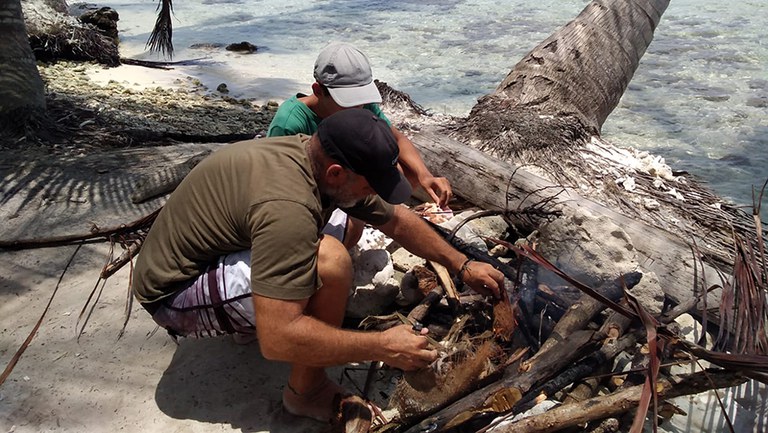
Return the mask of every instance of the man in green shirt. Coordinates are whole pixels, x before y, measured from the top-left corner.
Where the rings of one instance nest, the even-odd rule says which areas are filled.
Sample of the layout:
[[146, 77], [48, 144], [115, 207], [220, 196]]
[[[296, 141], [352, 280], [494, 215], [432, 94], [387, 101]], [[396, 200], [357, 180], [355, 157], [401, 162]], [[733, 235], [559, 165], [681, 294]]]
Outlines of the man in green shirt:
[[[433, 176], [424, 163], [410, 139], [391, 124], [378, 105], [382, 101], [381, 96], [372, 78], [372, 71], [367, 57], [353, 46], [347, 43], [336, 42], [328, 45], [320, 53], [315, 63], [314, 74], [316, 82], [312, 84], [312, 94], [308, 95], [299, 94], [285, 101], [279, 108], [268, 129], [268, 137], [314, 133], [323, 119], [341, 110], [353, 107], [361, 107], [370, 111], [387, 123], [396, 138], [400, 154], [400, 167], [413, 188], [423, 188], [440, 208], [447, 206], [452, 194], [450, 183], [446, 178]], [[323, 231], [340, 239], [349, 248], [355, 245], [359, 239], [364, 226], [361, 221], [353, 219], [347, 220], [345, 214], [337, 212]]]
[[134, 270], [132, 292], [158, 324], [175, 336], [203, 336], [256, 333], [263, 357], [291, 363], [291, 371], [283, 395], [283, 404], [290, 413], [327, 421], [333, 414], [331, 404], [335, 395], [346, 391], [328, 379], [324, 367], [346, 363], [376, 360], [406, 371], [424, 368], [438, 356], [423, 334], [401, 325], [383, 332], [364, 332], [341, 329], [348, 293], [352, 283], [352, 263], [346, 249], [336, 238], [320, 233], [329, 215], [337, 207], [381, 230], [414, 254], [442, 264], [473, 289], [497, 297], [503, 292], [503, 275], [488, 264], [471, 261], [439, 237], [422, 219], [399, 204], [411, 195], [411, 187], [397, 168], [399, 149], [388, 125], [365, 109], [347, 109], [327, 118], [312, 136], [298, 135], [240, 142], [222, 148], [198, 164], [170, 196], [145, 239]]

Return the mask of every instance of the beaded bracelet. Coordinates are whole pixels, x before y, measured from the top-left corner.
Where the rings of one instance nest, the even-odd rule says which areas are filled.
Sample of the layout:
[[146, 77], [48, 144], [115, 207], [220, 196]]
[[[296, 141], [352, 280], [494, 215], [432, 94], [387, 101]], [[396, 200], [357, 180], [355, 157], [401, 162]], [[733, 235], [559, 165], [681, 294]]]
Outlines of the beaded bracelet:
[[457, 274], [459, 281], [464, 282], [464, 274], [468, 267], [470, 263], [471, 262], [475, 260], [472, 258], [467, 258], [461, 266]]

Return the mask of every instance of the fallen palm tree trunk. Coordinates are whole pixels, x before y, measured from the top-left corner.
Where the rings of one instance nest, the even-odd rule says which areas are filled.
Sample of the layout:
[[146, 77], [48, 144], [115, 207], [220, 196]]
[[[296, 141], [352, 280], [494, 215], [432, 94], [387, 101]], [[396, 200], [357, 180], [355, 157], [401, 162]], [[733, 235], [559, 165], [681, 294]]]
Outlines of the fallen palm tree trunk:
[[206, 150], [192, 156], [188, 159], [180, 164], [174, 165], [165, 169], [153, 172], [150, 175], [140, 179], [134, 186], [134, 190], [131, 196], [132, 203], [141, 203], [150, 199], [173, 191], [184, 178], [199, 162], [212, 153], [212, 150]]
[[[645, 269], [655, 272], [664, 285], [665, 293], [675, 302], [680, 303], [690, 298], [695, 274], [692, 254], [689, 245], [677, 235], [622, 214], [606, 206], [584, 197], [575, 190], [546, 180], [514, 164], [499, 160], [446, 136], [434, 128], [426, 127], [412, 137], [414, 142], [419, 148], [427, 165], [433, 169], [450, 177], [454, 191], [459, 195], [472, 198], [473, 202], [481, 208], [500, 210], [518, 210], [535, 203], [550, 201], [552, 209], [569, 210], [583, 209], [594, 215], [605, 216], [618, 225], [629, 235], [638, 254], [640, 265]], [[705, 265], [703, 270], [710, 281], [718, 281], [718, 272], [712, 265]], [[717, 302], [713, 297], [712, 304]]]

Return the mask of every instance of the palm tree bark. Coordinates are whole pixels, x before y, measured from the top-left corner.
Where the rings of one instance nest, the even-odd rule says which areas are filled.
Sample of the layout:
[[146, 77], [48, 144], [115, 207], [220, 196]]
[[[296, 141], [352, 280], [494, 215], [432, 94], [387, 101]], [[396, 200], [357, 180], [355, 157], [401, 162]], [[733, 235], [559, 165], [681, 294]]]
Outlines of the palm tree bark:
[[45, 100], [44, 85], [38, 71], [33, 53], [29, 43], [20, 0], [0, 0], [0, 68], [3, 72], [0, 76], [0, 135], [6, 136], [12, 135], [16, 132], [23, 132], [23, 127], [28, 124], [30, 120], [34, 120], [44, 115], [46, 107]]
[[585, 144], [592, 136], [598, 136], [603, 123], [618, 103], [653, 37], [653, 33], [670, 0], [594, 0], [577, 17], [543, 41], [518, 62], [494, 92], [481, 98], [458, 131], [466, 141], [477, 143], [482, 150], [489, 151], [504, 159], [512, 157], [524, 157], [526, 149], [547, 156]]
[[573, 114], [581, 118], [587, 127], [597, 133], [610, 113], [617, 105], [639, 64], [641, 58], [652, 40], [654, 31], [670, 0], [598, 0], [591, 3], [572, 21], [542, 42], [523, 58], [495, 90], [494, 95], [527, 107], [536, 107], [539, 111], [553, 114]]

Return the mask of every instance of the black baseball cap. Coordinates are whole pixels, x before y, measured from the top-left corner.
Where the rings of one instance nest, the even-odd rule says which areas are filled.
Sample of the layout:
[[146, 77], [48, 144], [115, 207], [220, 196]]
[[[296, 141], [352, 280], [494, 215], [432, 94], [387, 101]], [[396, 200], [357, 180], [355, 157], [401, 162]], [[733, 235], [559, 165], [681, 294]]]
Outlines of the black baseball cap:
[[327, 155], [357, 174], [365, 177], [368, 183], [381, 198], [392, 204], [402, 203], [412, 195], [412, 188], [397, 166], [399, 151], [397, 142], [387, 122], [365, 109], [357, 108], [348, 108], [340, 111], [326, 118], [319, 124], [317, 133], [322, 146]]

